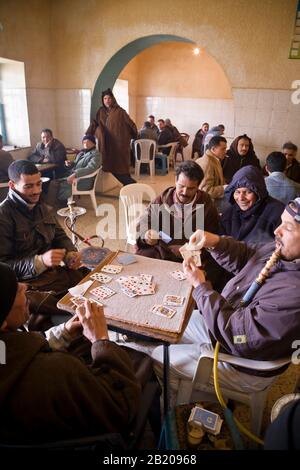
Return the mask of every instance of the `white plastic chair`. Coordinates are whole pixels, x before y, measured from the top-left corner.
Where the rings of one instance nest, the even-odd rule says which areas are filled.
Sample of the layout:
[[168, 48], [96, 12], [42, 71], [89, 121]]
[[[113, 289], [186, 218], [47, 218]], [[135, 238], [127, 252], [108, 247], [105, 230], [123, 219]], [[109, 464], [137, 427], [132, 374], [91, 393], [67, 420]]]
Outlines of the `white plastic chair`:
[[158, 148], [158, 151], [161, 152], [163, 148], [171, 148], [169, 155], [167, 156], [168, 164], [168, 170], [169, 172], [169, 167], [171, 164], [174, 168], [176, 158], [177, 150], [179, 143], [177, 142], [172, 142], [164, 145], [160, 145]]
[[126, 230], [127, 244], [135, 245], [137, 237], [136, 228], [138, 220], [143, 214], [146, 206], [143, 202], [145, 200], [150, 201], [156, 198], [156, 194], [154, 190], [149, 185], [145, 184], [136, 183], [134, 184], [127, 185], [120, 189], [120, 199], [122, 203], [124, 211], [125, 225]]
[[[216, 397], [213, 385], [209, 383], [212, 372], [214, 352], [207, 349], [200, 355], [194, 375], [193, 380], [180, 380], [177, 395], [177, 404], [193, 402], [199, 400], [216, 400]], [[255, 435], [260, 435], [263, 413], [268, 392], [270, 387], [281, 372], [274, 376], [274, 380], [264, 389], [260, 391], [246, 392], [243, 390], [238, 391], [220, 386], [221, 391], [224, 398], [231, 399], [245, 404], [250, 407], [251, 421], [251, 430]], [[285, 365], [290, 363], [291, 359], [287, 358], [273, 361], [262, 361], [252, 360], [221, 353], [219, 353], [219, 361], [230, 364], [239, 366], [258, 371], [272, 371], [279, 369]]]
[[[89, 195], [91, 199], [96, 216], [97, 216], [97, 203], [95, 194], [97, 181], [100, 171], [101, 169], [102, 171], [102, 165], [101, 167], [94, 171], [94, 172], [87, 175], [75, 179], [72, 184], [72, 194], [71, 198], [73, 199], [73, 196], [82, 195]], [[78, 182], [84, 179], [90, 178], [94, 177], [94, 180], [92, 189], [88, 190], [78, 190]]]
[[149, 164], [150, 170], [150, 175], [153, 176], [155, 175], [155, 163], [156, 143], [154, 140], [148, 139], [138, 139], [134, 141], [135, 157], [135, 176], [139, 178], [140, 172], [140, 167], [142, 163]]

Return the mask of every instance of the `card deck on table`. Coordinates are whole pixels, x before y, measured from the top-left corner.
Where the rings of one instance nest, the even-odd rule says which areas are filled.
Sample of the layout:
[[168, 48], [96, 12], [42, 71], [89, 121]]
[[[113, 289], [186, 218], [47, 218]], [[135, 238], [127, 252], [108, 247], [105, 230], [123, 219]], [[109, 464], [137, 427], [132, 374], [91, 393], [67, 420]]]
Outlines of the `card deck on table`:
[[182, 281], [180, 280], [185, 280], [186, 278], [186, 276], [183, 271], [180, 270], [176, 270], [172, 272], [171, 271], [170, 275], [177, 280]]
[[124, 265], [128, 265], [136, 262], [136, 257], [134, 255], [130, 254], [122, 254], [117, 257], [117, 261], [121, 264]]
[[102, 287], [97, 287], [91, 290], [89, 293], [97, 298], [101, 299], [102, 300], [106, 298], [110, 297], [115, 294], [115, 291], [105, 286], [100, 286]]
[[182, 306], [184, 301], [184, 297], [179, 296], [175, 295], [165, 295], [164, 300], [163, 298], [163, 303], [170, 306], [176, 306], [174, 307]]
[[117, 274], [121, 272], [123, 268], [123, 266], [115, 265], [106, 264], [101, 270], [103, 272], [111, 274]]
[[173, 317], [175, 315], [176, 311], [176, 310], [170, 308], [163, 305], [154, 305], [151, 310], [151, 312], [169, 319]]
[[91, 278], [99, 282], [104, 283], [109, 283], [112, 279], [112, 277], [102, 273], [97, 273], [99, 272], [91, 274], [90, 278]]

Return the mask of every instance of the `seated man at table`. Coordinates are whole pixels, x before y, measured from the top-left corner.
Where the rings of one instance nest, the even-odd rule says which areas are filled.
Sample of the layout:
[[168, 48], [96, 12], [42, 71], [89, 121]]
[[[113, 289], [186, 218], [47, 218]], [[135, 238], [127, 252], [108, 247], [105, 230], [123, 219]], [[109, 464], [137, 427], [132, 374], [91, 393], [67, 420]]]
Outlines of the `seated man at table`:
[[[192, 232], [201, 227], [211, 231], [215, 233], [219, 233], [219, 215], [209, 195], [203, 191], [198, 189], [204, 175], [202, 169], [193, 161], [187, 161], [180, 164], [176, 169], [176, 175], [175, 186], [167, 188], [163, 193], [150, 203], [143, 216], [140, 220], [137, 227], [137, 232], [139, 236], [137, 240], [137, 254], [148, 257], [173, 261], [178, 262], [182, 262], [182, 257], [178, 249], [187, 242]], [[206, 267], [208, 271], [212, 270], [210, 277], [211, 280], [221, 272], [215, 273], [215, 264], [209, 255], [205, 254], [202, 261], [208, 260]]]
[[[282, 223], [275, 231], [275, 241], [264, 244], [248, 245], [244, 242], [239, 242], [230, 237], [222, 237], [210, 233], [199, 231], [192, 235], [190, 241], [195, 247], [208, 249], [216, 261], [235, 275], [226, 285], [221, 294], [216, 292], [206, 278], [205, 272], [197, 268], [192, 261], [184, 261], [183, 266], [187, 279], [194, 288], [193, 295], [198, 308], [193, 314], [179, 344], [170, 346], [170, 362], [171, 382], [175, 388], [179, 378], [192, 380], [196, 365], [203, 349], [213, 350], [216, 341], [220, 342], [222, 352], [236, 356], [261, 361], [269, 361], [291, 357], [293, 353], [293, 342], [300, 337], [300, 197], [286, 205], [281, 218]], [[242, 371], [228, 364], [218, 362], [220, 384], [239, 391], [259, 391], [265, 389], [274, 379], [272, 375], [278, 375], [278, 368], [273, 373], [246, 369]], [[244, 296], [276, 249], [280, 255], [267, 273], [265, 283], [242, 303]], [[157, 347], [151, 355], [157, 362], [157, 370], [161, 376], [163, 360], [162, 347]]]
[[[67, 176], [63, 178], [51, 181], [49, 187], [45, 202], [51, 206], [56, 207], [57, 203], [60, 202], [64, 205], [66, 205], [67, 200], [72, 194], [72, 184], [76, 178], [89, 175], [99, 168], [101, 164], [101, 157], [96, 145], [96, 141], [94, 136], [90, 134], [84, 136], [82, 140], [83, 148], [77, 155], [73, 163], [66, 160]], [[95, 177], [84, 179], [78, 183], [78, 190], [84, 190], [84, 191], [92, 189]]]
[[[37, 163], [51, 163], [57, 165], [55, 172], [56, 177], [63, 176], [64, 172], [64, 163], [66, 159], [66, 149], [64, 145], [57, 139], [53, 137], [52, 129], [45, 129], [41, 130], [41, 141], [36, 146], [35, 150], [28, 158], [28, 160]], [[43, 176], [52, 176], [52, 171], [44, 172]]]
[[[139, 406], [141, 391], [140, 383], [134, 369], [136, 364], [138, 373], [140, 361], [143, 355], [132, 355], [130, 350], [119, 346], [109, 341], [103, 307], [87, 301], [84, 306], [78, 308], [74, 317], [66, 323], [52, 328], [45, 333], [46, 339], [40, 334], [19, 330], [27, 322], [29, 315], [26, 294], [26, 285], [18, 282], [12, 269], [4, 263], [0, 263], [1, 288], [0, 293], [0, 341], [5, 343], [7, 361], [0, 368], [1, 395], [0, 400], [0, 411], [1, 415], [0, 438], [1, 444], [8, 443], [34, 444], [92, 436], [97, 436], [107, 433], [120, 433], [125, 438], [129, 435]], [[80, 352], [84, 346], [84, 359]]]
[[[13, 161], [8, 170], [9, 178], [9, 192], [7, 198], [0, 204], [0, 260], [12, 267], [19, 281], [26, 282], [31, 288], [29, 295], [31, 301], [30, 310], [33, 315], [31, 319], [30, 328], [36, 328], [38, 323], [40, 329], [51, 324], [49, 315], [62, 313], [56, 307], [57, 300], [64, 295], [67, 289], [77, 284], [86, 275], [86, 269], [80, 268], [81, 256], [45, 204], [39, 201], [42, 188], [41, 176], [34, 164], [26, 160]], [[44, 315], [42, 319], [39, 314]], [[64, 261], [64, 266], [60, 265]]]

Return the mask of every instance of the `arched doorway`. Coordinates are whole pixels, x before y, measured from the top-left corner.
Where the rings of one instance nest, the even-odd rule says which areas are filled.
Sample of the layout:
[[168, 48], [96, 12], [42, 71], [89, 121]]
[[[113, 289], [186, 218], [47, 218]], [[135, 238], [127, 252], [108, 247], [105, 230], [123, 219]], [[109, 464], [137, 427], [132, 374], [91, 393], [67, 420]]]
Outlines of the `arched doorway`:
[[102, 91], [110, 87], [112, 88], [120, 73], [129, 61], [145, 49], [157, 44], [170, 41], [182, 42], [194, 44], [194, 41], [189, 39], [173, 35], [168, 35], [161, 34], [157, 35], [153, 35], [140, 38], [133, 41], [122, 48], [109, 60], [99, 75], [94, 88], [92, 96], [91, 109], [91, 117], [94, 117], [99, 107], [99, 99]]

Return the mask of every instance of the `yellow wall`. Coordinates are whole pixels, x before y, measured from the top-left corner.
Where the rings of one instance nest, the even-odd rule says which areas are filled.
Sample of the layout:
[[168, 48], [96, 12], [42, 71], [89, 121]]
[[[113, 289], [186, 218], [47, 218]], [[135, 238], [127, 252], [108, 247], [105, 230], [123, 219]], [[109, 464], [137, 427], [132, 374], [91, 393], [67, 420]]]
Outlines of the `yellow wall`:
[[0, 19], [4, 28], [0, 35], [0, 56], [25, 62], [26, 66], [27, 85], [31, 87], [44, 87], [67, 88], [93, 88], [99, 73], [107, 62], [120, 48], [139, 37], [154, 34], [173, 34], [191, 39], [205, 48], [223, 68], [232, 86], [243, 88], [267, 88], [290, 89], [291, 81], [300, 77], [300, 61], [288, 59], [290, 44], [294, 23], [297, 0], [217, 0], [208, 2], [207, 0], [163, 0], [142, 1], [138, 0], [12, 0], [0, 2]]
[[53, 53], [52, 49], [50, 29], [50, 21], [51, 9], [49, 0], [2, 0], [0, 3], [0, 20], [4, 29], [0, 33], [0, 57], [25, 62], [26, 85], [31, 88], [52, 88], [55, 86], [54, 81]]
[[190, 44], [174, 42], [170, 42], [157, 45], [145, 50], [132, 60], [129, 63], [123, 70], [121, 78], [127, 79], [131, 84], [132, 78], [132, 69], [135, 64], [134, 87], [138, 96], [160, 96], [204, 98], [217, 99], [219, 98], [228, 99], [232, 98], [231, 88], [227, 78], [219, 64], [202, 47], [200, 54], [196, 56], [193, 53], [194, 45]]

